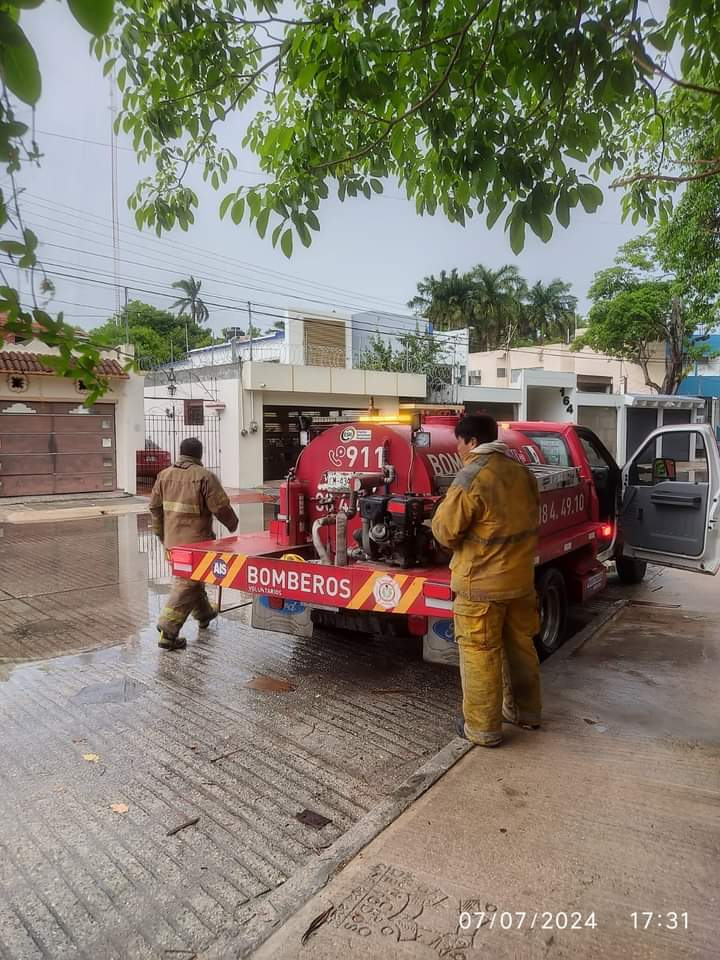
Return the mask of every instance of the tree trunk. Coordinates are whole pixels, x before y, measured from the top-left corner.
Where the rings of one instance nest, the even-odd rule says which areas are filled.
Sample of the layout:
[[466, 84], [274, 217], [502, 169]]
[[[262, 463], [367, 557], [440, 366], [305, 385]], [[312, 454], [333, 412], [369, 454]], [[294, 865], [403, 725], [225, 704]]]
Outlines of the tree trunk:
[[674, 395], [685, 376], [685, 364], [686, 340], [682, 305], [678, 297], [672, 300], [671, 314], [667, 330], [667, 343], [666, 366], [662, 389], [664, 394]]

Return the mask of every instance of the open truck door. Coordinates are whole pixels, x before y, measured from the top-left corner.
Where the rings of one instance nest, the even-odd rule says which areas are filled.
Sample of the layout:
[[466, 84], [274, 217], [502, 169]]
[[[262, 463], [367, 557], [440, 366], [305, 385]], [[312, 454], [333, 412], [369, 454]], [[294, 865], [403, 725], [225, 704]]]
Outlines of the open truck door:
[[622, 530], [624, 555], [656, 564], [708, 574], [716, 574], [720, 568], [720, 454], [714, 432], [710, 426], [703, 424], [661, 427], [649, 435], [641, 448], [629, 459], [622, 472], [622, 499], [619, 519]]

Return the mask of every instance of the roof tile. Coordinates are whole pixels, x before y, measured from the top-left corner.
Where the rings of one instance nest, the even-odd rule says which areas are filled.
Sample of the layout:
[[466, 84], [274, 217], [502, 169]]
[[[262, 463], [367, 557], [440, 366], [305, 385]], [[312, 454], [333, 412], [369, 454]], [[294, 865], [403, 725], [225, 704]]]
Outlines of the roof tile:
[[[22, 351], [0, 350], [0, 373], [19, 373], [41, 375], [54, 375], [55, 371], [43, 363], [41, 355], [35, 353]], [[127, 379], [127, 375], [118, 361], [113, 359], [101, 359], [96, 368], [96, 374], [106, 377]]]

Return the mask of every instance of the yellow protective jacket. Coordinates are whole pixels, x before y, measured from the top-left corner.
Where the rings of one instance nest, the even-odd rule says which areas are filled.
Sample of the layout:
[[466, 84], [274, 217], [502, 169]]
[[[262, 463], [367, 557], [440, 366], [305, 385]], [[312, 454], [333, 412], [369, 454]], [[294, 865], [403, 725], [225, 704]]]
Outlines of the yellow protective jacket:
[[149, 507], [152, 518], [153, 531], [168, 549], [175, 546], [214, 539], [212, 521], [213, 515], [232, 532], [237, 529], [238, 519], [218, 478], [210, 471], [203, 467], [201, 461], [187, 456], [180, 456], [175, 464], [159, 473], [152, 491]]
[[539, 495], [535, 479], [528, 469], [504, 454], [507, 445], [496, 442], [477, 446], [468, 456], [432, 520], [433, 535], [439, 543], [453, 551], [451, 563], [452, 576], [451, 585], [457, 595], [473, 601], [507, 600], [528, 595], [534, 591], [534, 562], [537, 551], [539, 516]]

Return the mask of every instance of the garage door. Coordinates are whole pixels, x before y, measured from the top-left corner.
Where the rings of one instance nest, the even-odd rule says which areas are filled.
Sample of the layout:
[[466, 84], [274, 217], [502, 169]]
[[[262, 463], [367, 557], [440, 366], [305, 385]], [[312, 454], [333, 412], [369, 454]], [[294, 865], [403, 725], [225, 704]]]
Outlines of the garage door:
[[578, 407], [577, 420], [578, 424], [589, 428], [597, 435], [611, 454], [617, 459], [617, 410], [613, 407], [598, 407], [582, 405]]
[[77, 403], [37, 402], [30, 401], [0, 402], [0, 497], [70, 493], [89, 493], [116, 489], [116, 474], [114, 404], [98, 404], [88, 409]]

